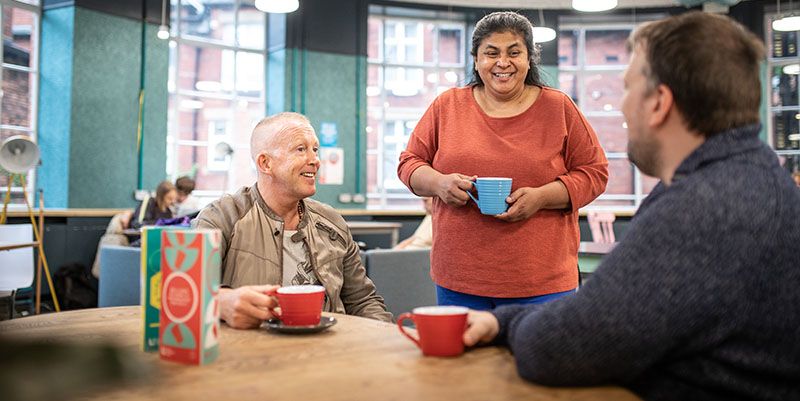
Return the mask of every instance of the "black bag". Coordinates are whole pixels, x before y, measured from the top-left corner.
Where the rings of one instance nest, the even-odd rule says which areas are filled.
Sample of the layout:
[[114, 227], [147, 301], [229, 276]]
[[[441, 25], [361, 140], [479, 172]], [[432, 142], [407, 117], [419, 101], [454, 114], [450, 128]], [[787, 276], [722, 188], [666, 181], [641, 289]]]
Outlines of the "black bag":
[[63, 310], [90, 308], [97, 307], [98, 294], [97, 291], [97, 281], [92, 275], [90, 269], [82, 264], [78, 263], [65, 265], [60, 267], [54, 274], [54, 286], [57, 294], [60, 307]]

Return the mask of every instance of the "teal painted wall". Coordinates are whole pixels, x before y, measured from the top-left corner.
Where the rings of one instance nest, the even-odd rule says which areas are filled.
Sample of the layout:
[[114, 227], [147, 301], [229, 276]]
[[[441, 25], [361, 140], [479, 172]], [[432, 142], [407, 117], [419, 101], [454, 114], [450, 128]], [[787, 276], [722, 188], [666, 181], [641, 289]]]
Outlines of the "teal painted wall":
[[288, 96], [289, 80], [290, 77], [288, 69], [289, 65], [287, 61], [288, 53], [286, 45], [286, 14], [268, 14], [267, 19], [267, 27], [268, 31], [267, 44], [266, 81], [267, 115], [271, 115], [291, 109]]
[[137, 186], [138, 162], [136, 158], [138, 115], [138, 104], [141, 45], [140, 24], [134, 21], [77, 7], [75, 11], [73, 91], [71, 134], [69, 207], [124, 207], [132, 205], [132, 192]]
[[363, 208], [364, 204], [349, 203], [345, 204], [338, 202], [339, 193], [365, 193], [362, 189], [366, 174], [364, 170], [366, 155], [365, 140], [363, 136], [364, 119], [366, 115], [366, 103], [359, 91], [365, 90], [366, 62], [365, 57], [360, 57], [297, 49], [270, 52], [268, 63], [268, 115], [283, 111], [293, 111], [301, 113], [308, 117], [318, 134], [323, 122], [336, 124], [338, 134], [337, 146], [344, 149], [344, 179], [342, 185], [317, 185], [317, 193], [313, 198], [337, 208]]
[[357, 144], [357, 149], [359, 164], [359, 171], [356, 177], [357, 181], [355, 192], [362, 194], [366, 197], [367, 189], [366, 179], [367, 173], [367, 140], [366, 136], [367, 116], [367, 103], [366, 92], [368, 64], [366, 56], [359, 56], [356, 61], [358, 70], [357, 81], [358, 85], [355, 89], [357, 98], [356, 110], [358, 114], [356, 120], [357, 126], [355, 131]]
[[70, 148], [70, 122], [72, 87], [72, 59], [74, 16], [74, 8], [67, 7], [43, 11], [42, 18], [40, 60], [47, 60], [40, 65], [40, 79], [38, 133], [37, 141], [40, 147], [42, 164], [37, 170], [37, 187], [44, 189], [45, 207], [66, 207], [68, 203]]
[[541, 72], [541, 76], [545, 84], [545, 85], [549, 86], [553, 88], [559, 88], [558, 71], [558, 66], [546, 65], [541, 65], [540, 68]]
[[272, 115], [287, 110], [288, 102], [286, 96], [286, 84], [287, 80], [286, 61], [287, 53], [286, 49], [271, 50], [268, 55], [267, 68], [267, 115]]
[[360, 190], [355, 186], [364, 180], [358, 174], [364, 174], [363, 169], [361, 146], [365, 141], [357, 136], [362, 134], [356, 131], [360, 124], [357, 120], [360, 116], [356, 88], [364, 88], [363, 84], [355, 81], [361, 77], [365, 77], [363, 73], [358, 76], [356, 71], [359, 66], [359, 57], [309, 51], [301, 51], [301, 57], [304, 61], [302, 84], [304, 92], [302, 96], [303, 113], [310, 119], [315, 129], [319, 134], [321, 122], [336, 123], [338, 135], [337, 146], [344, 149], [344, 178], [343, 185], [317, 185], [317, 193], [314, 198], [338, 208], [362, 208], [362, 204], [340, 204], [337, 197], [341, 193], [356, 193]]
[[[168, 43], [155, 38], [157, 27], [146, 25], [143, 39], [142, 22], [77, 7], [65, 7], [44, 12], [42, 33], [42, 88], [40, 96], [40, 125], [42, 133], [52, 129], [53, 135], [40, 135], [44, 159], [49, 164], [42, 167], [40, 183], [45, 190], [48, 207], [88, 208], [103, 207], [119, 208], [135, 206], [133, 194], [141, 175], [143, 188], [154, 188], [165, 176], [166, 142]], [[141, 173], [139, 167], [137, 136], [139, 120], [139, 93], [142, 82], [143, 42], [145, 66], [144, 80], [145, 94]], [[70, 38], [69, 47], [63, 47], [64, 38]], [[62, 160], [65, 155], [70, 156], [66, 164]], [[50, 168], [50, 158], [57, 162]], [[54, 57], [61, 57], [57, 63]]]
[[157, 38], [158, 26], [151, 24], [144, 24], [145, 63], [144, 76], [144, 101], [142, 159], [142, 189], [155, 189], [160, 181], [166, 178], [166, 163], [168, 108], [168, 86], [169, 46], [168, 41]]

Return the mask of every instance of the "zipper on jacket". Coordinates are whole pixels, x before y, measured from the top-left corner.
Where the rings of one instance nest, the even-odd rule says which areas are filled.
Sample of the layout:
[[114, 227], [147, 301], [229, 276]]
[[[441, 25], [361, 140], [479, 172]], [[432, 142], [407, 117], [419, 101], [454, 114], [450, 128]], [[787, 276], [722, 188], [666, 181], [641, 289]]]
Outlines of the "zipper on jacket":
[[345, 248], [347, 245], [345, 240], [337, 231], [332, 228], [326, 225], [321, 222], [316, 222], [315, 226], [320, 230], [325, 232], [331, 241], [337, 241], [341, 243]]

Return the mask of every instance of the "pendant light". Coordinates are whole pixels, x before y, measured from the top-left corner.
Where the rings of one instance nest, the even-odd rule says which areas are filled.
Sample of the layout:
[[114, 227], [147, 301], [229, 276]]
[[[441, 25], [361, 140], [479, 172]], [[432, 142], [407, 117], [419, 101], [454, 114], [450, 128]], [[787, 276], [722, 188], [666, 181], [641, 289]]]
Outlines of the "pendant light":
[[572, 0], [572, 8], [578, 11], [593, 12], [606, 11], [615, 8], [617, 5], [617, 0]]
[[782, 69], [783, 74], [790, 75], [800, 75], [800, 64], [791, 64], [784, 66]]
[[788, 15], [781, 16], [780, 5], [780, 0], [776, 1], [777, 5], [777, 15], [782, 18], [777, 19], [772, 22], [772, 29], [776, 31], [796, 31], [800, 30], [800, 17], [794, 14], [793, 6], [793, 2], [790, 0], [790, 10]]
[[157, 33], [157, 37], [162, 40], [168, 40], [170, 35], [169, 28], [166, 24], [166, 6], [167, 0], [162, 0], [161, 24]]
[[299, 0], [255, 0], [255, 7], [259, 10], [263, 12], [272, 13], [291, 13], [299, 8]]
[[541, 43], [548, 42], [556, 38], [557, 35], [555, 30], [551, 28], [545, 26], [543, 14], [543, 10], [539, 8], [539, 26], [535, 26], [532, 28], [533, 40], [536, 43]]

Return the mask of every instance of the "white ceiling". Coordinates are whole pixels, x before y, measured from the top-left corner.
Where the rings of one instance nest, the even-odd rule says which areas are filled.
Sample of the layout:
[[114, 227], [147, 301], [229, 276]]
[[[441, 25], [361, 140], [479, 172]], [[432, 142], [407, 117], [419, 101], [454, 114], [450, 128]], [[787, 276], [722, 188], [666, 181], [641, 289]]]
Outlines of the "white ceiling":
[[[461, 6], [481, 8], [516, 9], [571, 9], [571, 0], [396, 0], [403, 2], [423, 4], [432, 4], [450, 6]], [[675, 0], [618, 0], [618, 8], [646, 8], [659, 7], [680, 6], [679, 1]]]

